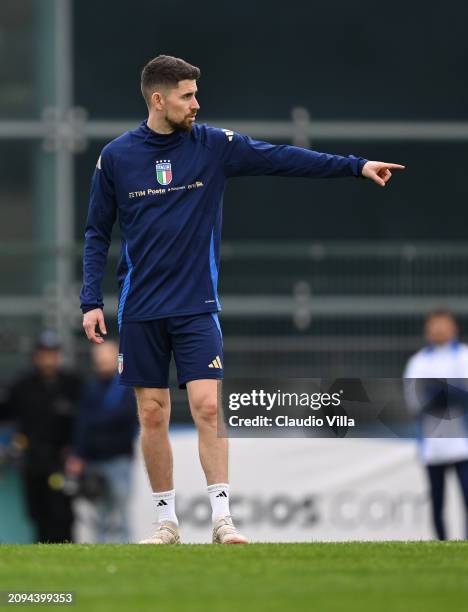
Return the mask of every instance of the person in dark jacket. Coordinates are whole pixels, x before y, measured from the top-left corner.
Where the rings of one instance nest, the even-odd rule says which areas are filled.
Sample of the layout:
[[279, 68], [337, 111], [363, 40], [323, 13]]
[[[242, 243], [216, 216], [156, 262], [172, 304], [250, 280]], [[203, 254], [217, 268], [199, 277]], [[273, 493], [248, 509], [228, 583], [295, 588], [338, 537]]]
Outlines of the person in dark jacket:
[[36, 529], [36, 538], [38, 542], [60, 543], [73, 541], [73, 515], [70, 497], [64, 493], [64, 465], [72, 443], [73, 419], [80, 396], [82, 386], [81, 379], [74, 372], [63, 370], [61, 366], [61, 348], [58, 336], [53, 331], [46, 331], [41, 334], [36, 343], [32, 354], [33, 368], [18, 378], [8, 390], [7, 395], [8, 410], [16, 422], [17, 430], [16, 443], [22, 450], [22, 476], [24, 485], [26, 506], [31, 519]]
[[115, 342], [109, 341], [104, 345], [93, 346], [92, 357], [96, 377], [85, 387], [75, 423], [73, 453], [67, 463], [67, 474], [81, 477], [83, 483], [91, 478], [98, 489], [94, 494], [92, 501], [94, 508], [92, 524], [93, 540], [99, 542], [129, 542], [128, 500], [131, 486], [131, 475], [134, 441], [137, 431], [137, 413], [133, 390], [119, 385], [117, 373], [118, 348]]

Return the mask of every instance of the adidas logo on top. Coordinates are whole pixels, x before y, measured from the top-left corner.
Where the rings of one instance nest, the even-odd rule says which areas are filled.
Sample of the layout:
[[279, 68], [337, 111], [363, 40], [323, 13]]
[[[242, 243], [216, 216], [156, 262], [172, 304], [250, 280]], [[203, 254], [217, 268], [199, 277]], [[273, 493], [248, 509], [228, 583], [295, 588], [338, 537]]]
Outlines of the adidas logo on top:
[[221, 130], [223, 131], [228, 139], [229, 143], [230, 142], [233, 140], [234, 132], [231, 130], [225, 129]]
[[215, 356], [217, 357], [207, 366], [210, 368], [222, 369], [223, 365], [222, 367], [221, 361], [219, 355]]

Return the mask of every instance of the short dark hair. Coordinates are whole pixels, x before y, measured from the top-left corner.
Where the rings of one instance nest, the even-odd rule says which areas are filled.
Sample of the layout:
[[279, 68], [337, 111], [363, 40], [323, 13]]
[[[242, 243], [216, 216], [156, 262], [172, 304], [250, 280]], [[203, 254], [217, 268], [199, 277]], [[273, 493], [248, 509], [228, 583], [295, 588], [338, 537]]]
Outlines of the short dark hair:
[[190, 64], [183, 59], [165, 55], [160, 55], [149, 61], [144, 67], [141, 74], [141, 88], [142, 94], [149, 107], [151, 96], [157, 86], [176, 87], [179, 81], [184, 80], [195, 80], [199, 79], [201, 73], [199, 68]]

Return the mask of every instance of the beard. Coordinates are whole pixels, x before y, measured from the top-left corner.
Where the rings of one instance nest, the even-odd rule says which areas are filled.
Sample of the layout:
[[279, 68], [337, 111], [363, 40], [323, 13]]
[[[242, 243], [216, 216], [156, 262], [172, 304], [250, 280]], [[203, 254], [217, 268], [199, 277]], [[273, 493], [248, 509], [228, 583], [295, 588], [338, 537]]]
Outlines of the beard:
[[183, 121], [177, 122], [171, 119], [166, 115], [165, 119], [168, 125], [175, 131], [185, 131], [190, 132], [192, 128], [194, 121], [190, 121], [190, 117], [186, 117]]

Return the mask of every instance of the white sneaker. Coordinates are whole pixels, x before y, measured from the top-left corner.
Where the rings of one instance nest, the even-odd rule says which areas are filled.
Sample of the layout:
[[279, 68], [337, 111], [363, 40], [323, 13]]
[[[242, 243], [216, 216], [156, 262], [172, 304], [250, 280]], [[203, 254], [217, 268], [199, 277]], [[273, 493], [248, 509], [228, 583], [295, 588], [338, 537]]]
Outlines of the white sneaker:
[[218, 518], [213, 525], [213, 543], [224, 544], [244, 544], [248, 543], [247, 538], [240, 533], [234, 525], [230, 515], [226, 515]]
[[150, 538], [143, 540], [138, 543], [142, 544], [180, 544], [180, 540], [179, 529], [177, 524], [171, 521], [161, 521], [158, 525], [155, 534]]

